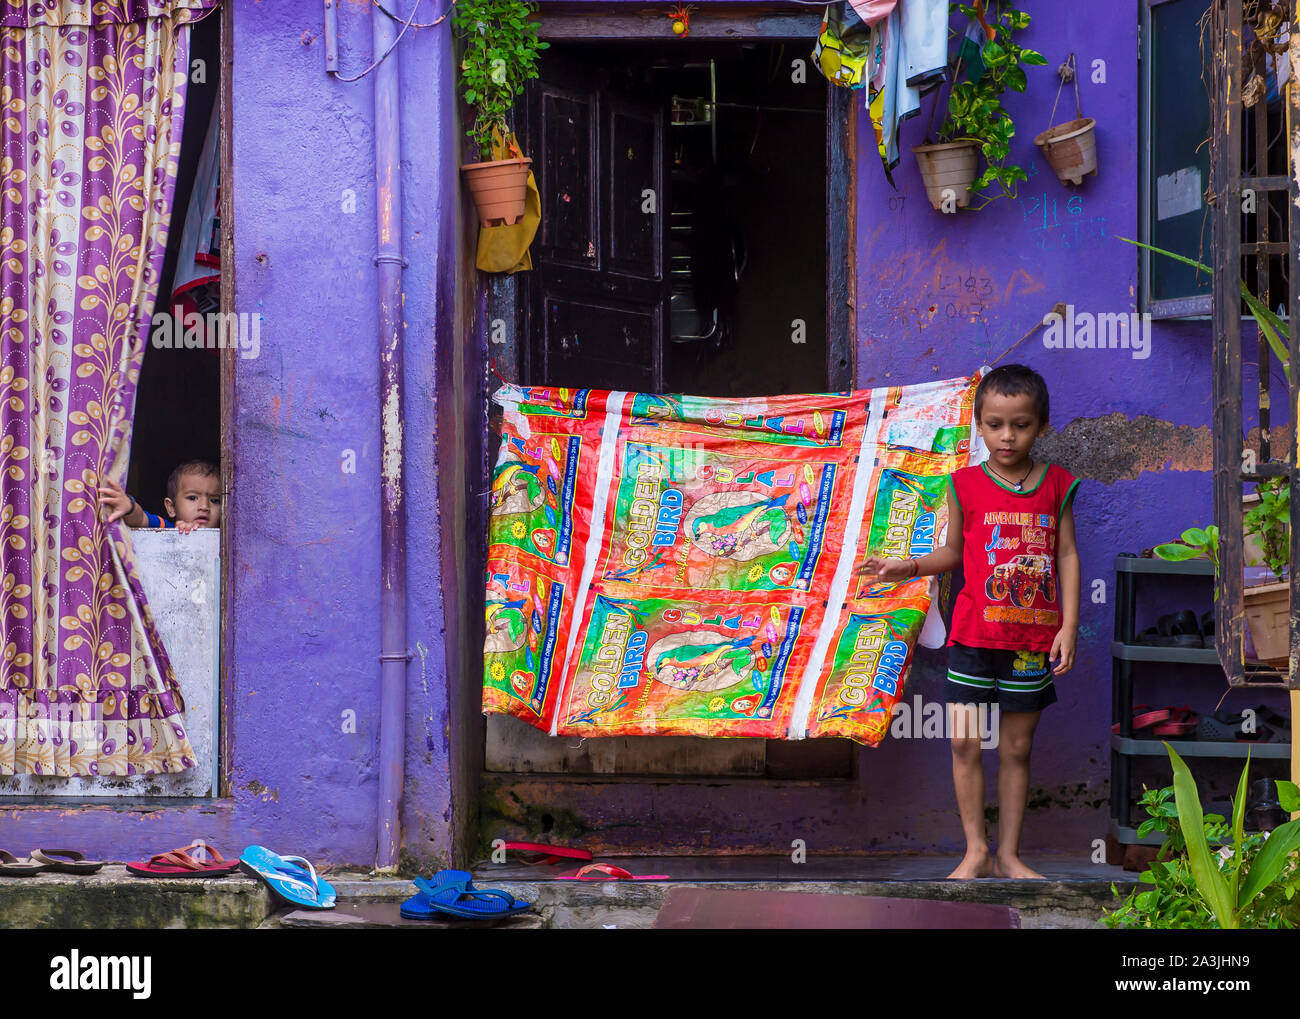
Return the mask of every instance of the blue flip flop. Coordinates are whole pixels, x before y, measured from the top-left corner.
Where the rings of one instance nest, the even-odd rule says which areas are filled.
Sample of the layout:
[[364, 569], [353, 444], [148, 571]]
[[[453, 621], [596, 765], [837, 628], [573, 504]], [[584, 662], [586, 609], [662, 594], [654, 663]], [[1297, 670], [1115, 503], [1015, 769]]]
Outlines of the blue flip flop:
[[460, 889], [471, 889], [472, 874], [466, 871], [452, 870], [443, 870], [436, 873], [431, 881], [420, 877], [416, 882], [418, 890], [415, 895], [402, 903], [399, 912], [403, 918], [420, 920], [439, 919], [445, 916], [431, 903], [430, 892], [447, 887], [454, 887]]
[[259, 845], [247, 846], [240, 858], [240, 870], [264, 881], [275, 895], [294, 905], [312, 909], [329, 909], [335, 906], [337, 895], [335, 890], [329, 883], [318, 877], [310, 861], [298, 856], [281, 856]]
[[501, 918], [520, 914], [530, 909], [530, 903], [517, 900], [509, 893], [496, 889], [475, 889], [470, 882], [457, 880], [450, 883], [435, 883], [418, 876], [414, 882], [424, 896], [423, 909], [430, 911], [412, 915], [416, 910], [411, 907], [412, 899], [403, 905], [402, 914], [408, 918], [431, 919], [439, 913], [459, 918], [480, 920]]

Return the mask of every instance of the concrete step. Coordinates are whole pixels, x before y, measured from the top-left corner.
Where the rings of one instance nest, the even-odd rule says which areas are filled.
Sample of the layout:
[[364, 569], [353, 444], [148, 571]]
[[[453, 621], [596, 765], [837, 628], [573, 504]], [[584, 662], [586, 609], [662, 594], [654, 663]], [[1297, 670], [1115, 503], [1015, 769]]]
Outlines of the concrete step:
[[[534, 905], [534, 913], [502, 923], [513, 929], [556, 928], [651, 928], [670, 888], [704, 886], [721, 890], [899, 897], [1010, 905], [1019, 909], [1022, 928], [1100, 928], [1101, 911], [1118, 905], [1110, 889], [1113, 880], [1122, 897], [1135, 885], [1137, 875], [1114, 867], [1037, 859], [1029, 860], [1049, 881], [979, 880], [959, 883], [943, 880], [956, 858], [895, 856], [814, 859], [796, 866], [787, 857], [667, 858], [619, 859], [614, 862], [636, 874], [670, 874], [668, 882], [560, 881], [555, 877], [576, 872], [576, 866], [481, 865], [472, 869], [476, 886], [498, 888]], [[306, 927], [448, 927], [481, 926], [475, 922], [441, 924], [400, 919], [396, 906], [415, 892], [410, 879], [338, 872], [326, 875], [340, 897], [333, 911], [293, 911], [276, 903], [263, 884], [241, 874], [219, 879], [184, 878], [156, 880], [133, 877], [121, 865], [111, 865], [88, 877], [46, 872], [32, 878], [0, 878], [0, 927], [79, 929], [219, 927], [255, 929], [298, 929]]]

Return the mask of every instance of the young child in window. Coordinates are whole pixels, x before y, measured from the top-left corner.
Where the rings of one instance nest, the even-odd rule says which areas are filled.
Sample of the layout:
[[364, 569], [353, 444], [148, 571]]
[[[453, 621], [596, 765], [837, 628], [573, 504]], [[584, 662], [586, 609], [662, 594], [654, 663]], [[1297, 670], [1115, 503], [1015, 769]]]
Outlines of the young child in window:
[[[974, 399], [974, 420], [991, 457], [984, 463], [954, 472], [948, 494], [949, 522], [945, 547], [915, 559], [869, 557], [861, 570], [890, 582], [943, 573], [962, 565], [965, 581], [953, 609], [946, 688], [956, 795], [966, 841], [965, 857], [949, 878], [966, 879], [981, 877], [1042, 878], [1019, 859], [1019, 844], [1027, 799], [1031, 743], [1042, 709], [1057, 700], [1052, 677], [1069, 671], [1074, 661], [1079, 618], [1080, 572], [1071, 505], [1078, 481], [1060, 466], [1032, 459], [1029, 451], [1048, 426], [1049, 395], [1043, 378], [1027, 367], [1007, 364], [982, 378]], [[996, 857], [990, 855], [984, 825], [984, 780], [977, 712], [979, 705], [997, 705], [999, 770], [999, 841]]]
[[109, 512], [108, 521], [121, 520], [132, 528], [174, 528], [183, 534], [202, 527], [219, 527], [221, 520], [222, 490], [220, 471], [216, 465], [206, 460], [192, 460], [178, 465], [169, 476], [164, 504], [167, 518], [152, 514], [145, 510], [111, 478], [103, 478], [104, 484], [98, 489], [100, 506]]

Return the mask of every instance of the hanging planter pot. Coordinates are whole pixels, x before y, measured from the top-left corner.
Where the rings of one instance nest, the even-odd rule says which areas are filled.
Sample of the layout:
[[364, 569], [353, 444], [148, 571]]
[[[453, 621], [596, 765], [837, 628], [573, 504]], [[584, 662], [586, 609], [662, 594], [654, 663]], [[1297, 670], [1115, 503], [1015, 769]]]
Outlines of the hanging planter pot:
[[977, 143], [969, 140], [913, 147], [929, 202], [937, 211], [952, 212], [968, 206], [971, 196], [970, 186], [977, 176], [977, 157], [979, 149]]
[[1253, 587], [1248, 587], [1243, 591], [1244, 611], [1257, 658], [1283, 671], [1287, 669], [1289, 660], [1290, 620], [1290, 585], [1288, 581]]
[[474, 201], [482, 226], [516, 225], [524, 216], [527, 193], [527, 180], [532, 159], [524, 157], [467, 164], [460, 167]]
[[[1076, 94], [1076, 119], [1051, 127], [1035, 137], [1035, 143], [1062, 183], [1079, 186], [1084, 176], [1097, 174], [1095, 119], [1082, 117], [1079, 99], [1075, 55], [1071, 53], [1067, 61], [1057, 69], [1061, 79], [1057, 100], [1066, 81], [1073, 80]], [[1057, 102], [1054, 103], [1049, 125], [1054, 118]]]

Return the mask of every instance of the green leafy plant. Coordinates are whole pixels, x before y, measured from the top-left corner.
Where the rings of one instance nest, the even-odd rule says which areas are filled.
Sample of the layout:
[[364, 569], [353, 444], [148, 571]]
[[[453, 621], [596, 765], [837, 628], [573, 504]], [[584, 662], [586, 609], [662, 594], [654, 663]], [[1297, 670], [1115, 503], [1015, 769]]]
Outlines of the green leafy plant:
[[[996, 182], [1000, 192], [985, 198], [985, 204], [999, 197], [1015, 198], [1018, 182], [1028, 179], [1025, 170], [1009, 161], [1011, 140], [1015, 134], [1015, 124], [1001, 103], [1005, 91], [1024, 92], [1028, 84], [1023, 65], [1044, 65], [1048, 62], [1042, 54], [1016, 44], [1013, 34], [1028, 27], [1031, 19], [1029, 14], [1014, 7], [1011, 3], [996, 1], [988, 5], [986, 18], [995, 36], [980, 49], [984, 70], [975, 80], [956, 81], [950, 90], [946, 118], [939, 131], [940, 142], [971, 141], [978, 144], [986, 162], [984, 171], [971, 187], [977, 193]], [[951, 7], [972, 18], [976, 16], [974, 6], [955, 2]]]
[[1217, 526], [1212, 525], [1206, 528], [1190, 528], [1181, 533], [1181, 542], [1166, 543], [1155, 546], [1153, 550], [1156, 557], [1168, 561], [1182, 561], [1199, 558], [1208, 558], [1213, 564], [1217, 573], [1219, 561], [1219, 530]]
[[[1240, 285], [1243, 301], [1254, 318], [1259, 329], [1264, 335], [1272, 352], [1283, 369], [1289, 384], [1292, 375], [1288, 346], [1281, 337], [1289, 335], [1289, 325], [1252, 293], [1243, 280]], [[1212, 268], [1191, 258], [1139, 241], [1117, 236], [1119, 240], [1186, 264], [1212, 276]]]
[[[1292, 820], [1267, 833], [1244, 833], [1249, 758], [1243, 769], [1234, 799], [1231, 823], [1216, 814], [1204, 814], [1191, 772], [1180, 756], [1166, 743], [1173, 770], [1174, 785], [1156, 792], [1147, 790], [1140, 802], [1150, 816], [1137, 830], [1141, 837], [1158, 830], [1166, 836], [1155, 861], [1138, 879], [1152, 888], [1132, 891], [1117, 910], [1104, 914], [1101, 923], [1109, 928], [1296, 928], [1300, 923], [1300, 820]], [[1300, 790], [1293, 782], [1277, 781], [1279, 800], [1284, 810], [1300, 811]]]
[[474, 108], [475, 116], [466, 133], [471, 138], [483, 162], [492, 159], [494, 134], [507, 139], [509, 132], [506, 118], [519, 94], [527, 82], [538, 77], [538, 53], [549, 45], [537, 39], [537, 24], [528, 19], [536, 5], [516, 0], [457, 0], [452, 17], [453, 27], [464, 41], [465, 47], [460, 67], [463, 99]]
[[1275, 476], [1258, 482], [1256, 488], [1260, 500], [1243, 516], [1243, 526], [1246, 533], [1256, 536], [1266, 564], [1279, 579], [1290, 565], [1290, 480], [1284, 476]]

